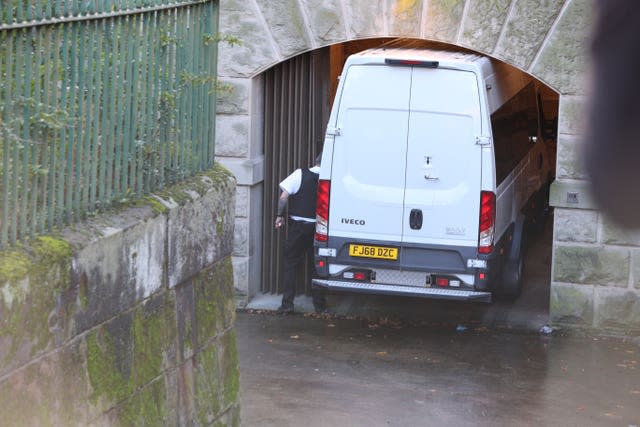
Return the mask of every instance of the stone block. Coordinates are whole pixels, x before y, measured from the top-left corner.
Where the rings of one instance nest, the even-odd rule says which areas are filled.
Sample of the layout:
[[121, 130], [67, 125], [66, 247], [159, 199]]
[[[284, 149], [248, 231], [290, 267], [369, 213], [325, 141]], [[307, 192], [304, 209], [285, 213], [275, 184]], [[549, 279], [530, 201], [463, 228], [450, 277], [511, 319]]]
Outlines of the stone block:
[[279, 52], [286, 58], [294, 56], [299, 53], [311, 49], [312, 45], [307, 32], [307, 25], [301, 11], [297, 0], [274, 0], [264, 1], [265, 0], [256, 2], [266, 22], [270, 32], [278, 47]]
[[235, 210], [236, 214], [236, 217], [240, 217], [245, 218], [249, 216], [250, 202], [249, 196], [250, 188], [251, 187], [238, 185], [236, 192], [236, 206]]
[[228, 407], [237, 401], [239, 393], [239, 379], [240, 373], [236, 334], [235, 329], [229, 329], [219, 340], [219, 348], [221, 377], [223, 394], [223, 407]]
[[396, 36], [413, 37], [417, 38], [421, 37], [422, 19], [423, 14], [424, 0], [413, 0], [409, 1], [403, 0], [390, 0], [387, 6], [389, 9], [389, 23], [390, 35]]
[[578, 325], [583, 326], [592, 326], [594, 319], [594, 288], [591, 286], [560, 284], [552, 283], [550, 293], [550, 318], [553, 323]]
[[250, 110], [250, 105], [249, 105], [251, 89], [251, 79], [241, 78], [228, 78], [224, 79], [218, 79], [225, 89], [220, 92], [217, 97], [216, 113], [219, 115], [248, 114]]
[[72, 250], [66, 241], [49, 237], [38, 237], [32, 241], [24, 244], [14, 250], [0, 251], [0, 377], [59, 345], [71, 336], [72, 317], [75, 310], [75, 289], [69, 282], [72, 259]]
[[216, 156], [233, 157], [248, 157], [250, 141], [249, 142], [250, 117], [246, 115], [216, 115], [216, 143], [215, 152]]
[[249, 294], [249, 257], [233, 257], [233, 261], [234, 283], [236, 290], [236, 292], [245, 295]]
[[537, 53], [557, 16], [565, 0], [550, 0], [545, 2], [531, 1], [516, 1], [511, 12], [502, 37], [494, 52], [498, 57], [522, 69], [527, 69]]
[[553, 273], [555, 281], [578, 284], [590, 284], [623, 287], [628, 287], [630, 267], [630, 254], [629, 250], [617, 248], [599, 247], [556, 246], [554, 253], [554, 264]]
[[165, 243], [167, 226], [165, 217], [154, 212], [150, 206], [131, 208], [112, 216], [101, 216], [63, 233], [66, 239], [72, 242], [91, 236], [88, 243], [74, 244], [76, 251], [74, 258], [72, 272], [72, 285], [77, 289], [79, 309], [75, 318], [75, 332], [79, 333], [89, 329], [111, 318], [114, 314], [132, 307], [158, 290], [163, 286], [163, 269], [165, 262]]
[[344, 18], [341, 14], [341, 6], [339, 0], [301, 0], [301, 4], [309, 20], [310, 26], [314, 34], [315, 41], [318, 46], [325, 46], [346, 40]]
[[385, 5], [386, 0], [343, 0], [346, 11], [346, 16], [345, 20], [349, 32], [353, 38], [378, 37], [387, 33], [386, 29], [386, 18], [387, 20]]
[[194, 365], [194, 394], [197, 425], [211, 425], [221, 412], [221, 398], [220, 371], [218, 359], [219, 349], [214, 345], [210, 345], [200, 351]]
[[596, 327], [624, 331], [629, 331], [640, 332], [640, 292], [629, 290], [602, 288], [596, 289]]
[[235, 314], [235, 294], [233, 286], [233, 275], [231, 258], [227, 257], [199, 274], [194, 280], [195, 310], [196, 315], [195, 328], [196, 342], [194, 347], [197, 351], [208, 344], [217, 333], [226, 329], [232, 325]]
[[[589, 0], [572, 0], [568, 5], [542, 50], [537, 62], [533, 66], [532, 71], [537, 77], [564, 94], [584, 94], [586, 85], [585, 72], [587, 68], [588, 48], [592, 25], [593, 2]], [[541, 2], [530, 2], [537, 9], [544, 9]]]
[[466, 17], [464, 21], [464, 27], [461, 36], [460, 43], [475, 50], [489, 54], [492, 53], [497, 42], [507, 16], [511, 2], [511, 0], [470, 0]]
[[169, 205], [171, 201], [179, 201], [182, 205], [172, 207], [168, 214], [168, 259], [167, 263], [168, 281], [171, 288], [197, 274], [207, 266], [230, 254], [232, 250], [235, 209], [235, 181], [228, 171], [217, 165], [209, 174], [200, 176], [176, 189], [169, 194], [161, 194], [162, 199]]
[[459, 28], [460, 28], [465, 1], [463, 0], [430, 0], [426, 2], [426, 12], [427, 18], [424, 33], [425, 38], [448, 42], [456, 43]]
[[640, 247], [640, 229], [625, 229], [618, 226], [606, 219], [606, 214], [603, 213], [604, 217], [603, 226], [603, 234], [602, 239], [604, 244], [627, 246], [636, 246]]
[[75, 340], [65, 346], [38, 359], [21, 369], [14, 371], [0, 381], [0, 408], [2, 408], [2, 426], [75, 426], [79, 427], [88, 425], [88, 404], [84, 398], [89, 394], [88, 381], [83, 369], [85, 365], [81, 340]]
[[586, 99], [582, 97], [572, 96], [561, 96], [559, 103], [559, 114], [558, 133], [561, 134], [577, 135], [581, 136], [584, 134], [587, 103]]
[[566, 209], [558, 208], [554, 210], [554, 237], [557, 242], [570, 242], [593, 243], [597, 242], [598, 215], [597, 211], [584, 210], [578, 209]]
[[130, 398], [126, 400], [115, 409], [111, 415], [116, 417], [118, 422], [113, 425], [134, 426], [152, 426], [169, 425], [168, 418], [171, 409], [167, 404], [167, 391], [164, 379], [161, 378], [140, 389]]
[[220, 43], [218, 61], [218, 77], [251, 77], [262, 69], [266, 69], [270, 65], [277, 63], [281, 58], [271, 42], [272, 38], [264, 24], [258, 10], [244, 0], [222, 0], [220, 6], [220, 33], [227, 35], [234, 36], [240, 39], [241, 45], [230, 46], [225, 43]]
[[249, 255], [249, 220], [246, 218], [236, 218], [235, 221], [234, 245], [233, 256], [245, 256]]
[[195, 289], [193, 284], [193, 280], [189, 280], [175, 287], [178, 345], [178, 362], [183, 363], [193, 356], [197, 347], [196, 330]]
[[575, 179], [584, 180], [588, 179], [587, 173], [584, 162], [584, 143], [581, 137], [571, 135], [561, 134], [558, 136], [557, 155], [557, 178], [562, 179]]

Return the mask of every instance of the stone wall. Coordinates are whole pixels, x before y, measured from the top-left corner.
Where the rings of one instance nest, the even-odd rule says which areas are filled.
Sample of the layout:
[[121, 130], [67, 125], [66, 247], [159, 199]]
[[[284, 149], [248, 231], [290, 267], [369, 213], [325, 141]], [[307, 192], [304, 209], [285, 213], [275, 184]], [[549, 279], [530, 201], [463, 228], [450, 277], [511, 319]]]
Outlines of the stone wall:
[[[560, 93], [560, 107], [557, 170], [557, 178], [552, 190], [552, 202], [556, 207], [554, 253], [551, 301], [551, 317], [555, 322], [601, 327], [639, 325], [640, 240], [622, 240], [611, 237], [612, 231], [590, 200], [585, 171], [581, 164], [582, 119], [586, 100], [587, 83], [584, 76], [588, 66], [587, 48], [593, 10], [592, 0], [550, 0], [546, 2], [515, 0], [221, 0], [221, 31], [242, 39], [242, 46], [220, 46], [218, 76], [236, 88], [229, 96], [219, 99], [216, 156], [238, 176], [238, 214], [234, 259], [236, 288], [248, 299], [260, 290], [260, 221], [263, 172], [261, 73], [267, 68], [307, 51], [334, 44], [358, 39], [380, 37], [409, 37], [441, 41], [469, 48], [502, 60], [529, 73]], [[578, 193], [579, 203], [566, 204], [567, 193]]]
[[55, 236], [40, 237], [11, 251], [0, 252], [0, 405], [3, 425], [20, 426], [55, 425], [61, 426], [162, 425], [239, 425], [239, 365], [233, 324], [235, 309], [231, 254], [233, 243], [236, 182], [228, 171], [217, 164], [212, 170], [175, 187], [65, 229]]

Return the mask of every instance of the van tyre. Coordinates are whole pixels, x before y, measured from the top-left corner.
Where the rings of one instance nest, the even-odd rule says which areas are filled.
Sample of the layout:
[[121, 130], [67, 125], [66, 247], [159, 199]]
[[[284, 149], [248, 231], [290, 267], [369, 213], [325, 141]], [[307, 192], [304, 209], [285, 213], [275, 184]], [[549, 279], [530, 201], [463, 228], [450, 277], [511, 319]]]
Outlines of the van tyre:
[[513, 261], [509, 261], [504, 265], [502, 277], [502, 285], [499, 291], [499, 296], [508, 299], [513, 300], [520, 296], [522, 290], [523, 280], [523, 271], [524, 263], [522, 255], [519, 258]]

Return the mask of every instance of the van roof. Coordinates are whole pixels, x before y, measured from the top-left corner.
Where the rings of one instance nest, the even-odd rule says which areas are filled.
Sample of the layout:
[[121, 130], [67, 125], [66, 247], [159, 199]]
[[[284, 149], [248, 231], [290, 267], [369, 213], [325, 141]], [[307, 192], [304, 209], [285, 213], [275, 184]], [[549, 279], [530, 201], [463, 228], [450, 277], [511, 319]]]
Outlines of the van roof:
[[438, 61], [440, 67], [454, 68], [479, 72], [482, 76], [492, 74], [492, 67], [490, 59], [488, 57], [478, 54], [453, 50], [441, 50], [422, 48], [413, 48], [381, 47], [369, 49], [352, 55], [347, 59], [347, 65], [360, 64], [384, 64], [386, 59], [421, 61]]

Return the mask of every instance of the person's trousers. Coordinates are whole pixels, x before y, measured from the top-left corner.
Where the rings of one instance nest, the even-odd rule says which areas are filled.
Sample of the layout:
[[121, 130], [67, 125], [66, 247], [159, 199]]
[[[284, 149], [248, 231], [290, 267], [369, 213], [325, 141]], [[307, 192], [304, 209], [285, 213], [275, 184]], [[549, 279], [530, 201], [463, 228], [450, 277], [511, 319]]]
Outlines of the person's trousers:
[[[296, 277], [297, 267], [303, 262], [306, 253], [312, 254], [313, 242], [315, 230], [315, 223], [302, 221], [297, 221], [289, 219], [284, 254], [284, 277], [282, 302], [283, 306], [292, 306], [295, 295], [296, 287]], [[324, 296], [317, 292], [313, 292], [314, 305], [324, 308]]]

